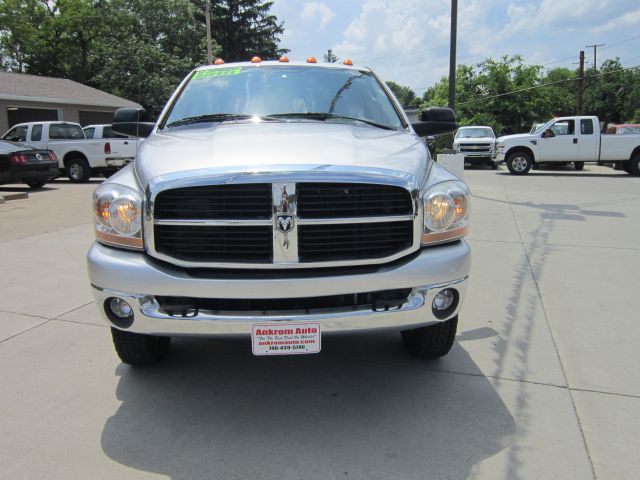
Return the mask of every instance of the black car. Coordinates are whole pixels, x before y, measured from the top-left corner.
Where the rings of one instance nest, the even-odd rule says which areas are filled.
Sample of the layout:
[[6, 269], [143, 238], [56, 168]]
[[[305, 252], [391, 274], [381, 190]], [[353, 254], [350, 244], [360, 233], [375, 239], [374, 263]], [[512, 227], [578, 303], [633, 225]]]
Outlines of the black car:
[[0, 140], [0, 184], [25, 183], [32, 188], [40, 188], [46, 183], [59, 175], [58, 160], [56, 156], [52, 151], [35, 149], [20, 143], [2, 140]]

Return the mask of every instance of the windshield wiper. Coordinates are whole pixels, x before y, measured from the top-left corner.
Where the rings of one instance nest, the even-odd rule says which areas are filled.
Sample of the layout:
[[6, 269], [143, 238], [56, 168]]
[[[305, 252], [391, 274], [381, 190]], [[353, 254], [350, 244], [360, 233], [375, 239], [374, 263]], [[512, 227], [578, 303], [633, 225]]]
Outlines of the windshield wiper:
[[299, 118], [323, 121], [333, 119], [355, 121], [361, 122], [375, 127], [387, 130], [396, 130], [396, 128], [369, 120], [358, 118], [323, 112], [293, 112], [289, 113], [281, 113], [268, 115], [264, 118]]
[[224, 113], [220, 113], [216, 114], [213, 114], [194, 116], [183, 118], [179, 120], [170, 123], [165, 126], [170, 127], [191, 124], [207, 122], [218, 122], [238, 120], [247, 120], [253, 118], [253, 115], [238, 114]]

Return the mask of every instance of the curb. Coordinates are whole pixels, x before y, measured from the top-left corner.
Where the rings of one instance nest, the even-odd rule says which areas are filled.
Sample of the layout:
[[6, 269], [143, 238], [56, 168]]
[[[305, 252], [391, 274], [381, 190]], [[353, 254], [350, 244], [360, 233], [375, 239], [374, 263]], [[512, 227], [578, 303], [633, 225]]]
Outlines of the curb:
[[28, 193], [26, 192], [19, 192], [15, 193], [5, 193], [1, 195], [0, 196], [0, 204], [4, 203], [6, 201], [22, 199], [27, 199], [28, 197]]

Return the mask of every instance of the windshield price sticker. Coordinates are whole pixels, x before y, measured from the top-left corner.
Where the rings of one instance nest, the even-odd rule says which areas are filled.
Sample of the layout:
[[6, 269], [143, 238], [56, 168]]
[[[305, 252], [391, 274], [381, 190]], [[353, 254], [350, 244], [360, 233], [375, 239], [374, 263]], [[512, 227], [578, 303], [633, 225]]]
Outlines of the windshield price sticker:
[[193, 76], [193, 80], [203, 79], [206, 78], [224, 76], [235, 75], [239, 75], [242, 71], [242, 67], [236, 67], [234, 68], [214, 69], [200, 70], [196, 72]]
[[321, 342], [320, 325], [317, 323], [301, 323], [297, 324], [289, 323], [284, 324], [276, 324], [254, 325], [252, 329], [252, 350], [254, 355], [280, 355], [303, 354], [319, 353], [321, 349]]

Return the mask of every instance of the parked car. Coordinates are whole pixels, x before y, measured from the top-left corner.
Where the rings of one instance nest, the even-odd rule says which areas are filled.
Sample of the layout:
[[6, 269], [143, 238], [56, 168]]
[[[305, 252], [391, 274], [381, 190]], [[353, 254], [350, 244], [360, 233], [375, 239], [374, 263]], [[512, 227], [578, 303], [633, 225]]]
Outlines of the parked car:
[[30, 147], [20, 143], [10, 141], [0, 140], [0, 184], [24, 183], [33, 188], [39, 188], [45, 185], [45, 183], [53, 179], [59, 175], [58, 165], [58, 161], [54, 152], [47, 150], [41, 150]]
[[107, 165], [106, 160], [111, 148], [109, 141], [99, 139], [95, 140], [87, 140], [81, 126], [76, 123], [57, 121], [53, 122], [34, 122], [18, 124], [14, 126], [3, 135], [2, 139], [21, 142], [38, 149], [48, 149], [55, 153], [59, 161], [59, 167], [62, 174], [66, 174], [72, 182], [87, 182], [91, 176], [110, 172], [114, 167]]
[[459, 128], [454, 137], [453, 147], [455, 151], [464, 155], [464, 163], [488, 165], [493, 169], [497, 169], [497, 165], [494, 161], [496, 155], [495, 144], [495, 135], [492, 128], [488, 126], [465, 126]]
[[615, 124], [613, 125], [609, 125], [606, 130], [606, 134], [640, 134], [640, 124]]
[[127, 137], [114, 132], [110, 124], [101, 124], [99, 125], [90, 125], [83, 128], [85, 135], [87, 139], [105, 139], [110, 146], [106, 159], [106, 165], [112, 169], [108, 172], [104, 172], [106, 176], [114, 173], [125, 165], [133, 161], [136, 155], [139, 145], [140, 139], [135, 137]]
[[325, 335], [347, 332], [398, 330], [410, 354], [431, 358], [445, 355], [453, 344], [470, 268], [470, 247], [464, 240], [468, 227], [469, 189], [465, 183], [432, 160], [422, 137], [455, 132], [454, 113], [448, 109], [427, 109], [411, 124], [390, 91], [369, 68], [348, 65], [295, 62], [262, 61], [199, 67], [188, 75], [170, 99], [156, 124], [138, 122], [145, 111], [125, 108], [116, 112], [113, 129], [121, 134], [144, 133], [136, 161], [107, 180], [94, 192], [95, 241], [88, 254], [89, 279], [99, 312], [111, 330], [116, 351], [123, 362], [140, 366], [160, 361], [174, 335], [243, 335], [256, 355], [318, 353]]
[[600, 121], [594, 116], [572, 116], [552, 119], [533, 133], [504, 136], [497, 139], [498, 151], [498, 162], [505, 161], [510, 173], [518, 175], [526, 174], [534, 165], [573, 162], [576, 170], [582, 170], [587, 162], [600, 162], [617, 163], [627, 172], [634, 175], [640, 175], [640, 135], [600, 135]]

